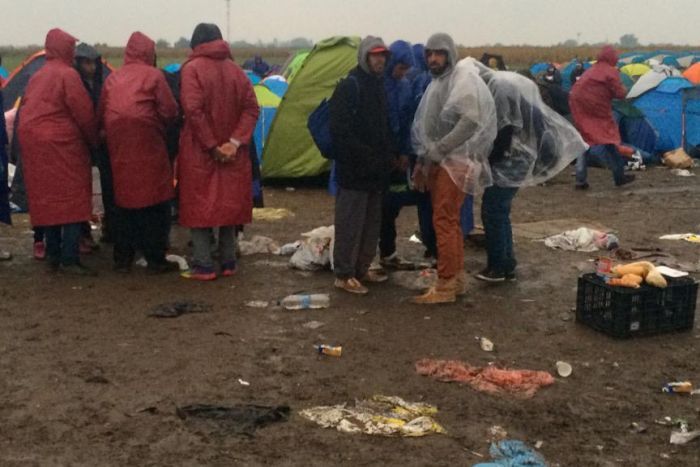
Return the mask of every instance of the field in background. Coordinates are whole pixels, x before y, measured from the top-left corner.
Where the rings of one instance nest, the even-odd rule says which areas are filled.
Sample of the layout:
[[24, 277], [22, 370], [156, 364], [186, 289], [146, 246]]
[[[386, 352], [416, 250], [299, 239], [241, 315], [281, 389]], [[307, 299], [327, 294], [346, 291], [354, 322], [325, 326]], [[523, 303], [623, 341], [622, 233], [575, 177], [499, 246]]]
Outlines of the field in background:
[[[472, 56], [479, 59], [484, 52], [503, 56], [506, 63], [510, 69], [528, 68], [531, 64], [544, 61], [548, 62], [565, 63], [574, 58], [595, 59], [599, 50], [598, 46], [566, 47], [505, 46], [495, 47], [485, 47], [464, 47], [459, 49], [461, 57]], [[293, 49], [279, 48], [247, 48], [232, 50], [237, 62], [241, 63], [257, 54], [261, 55], [271, 64], [283, 64], [289, 55], [293, 53]], [[7, 70], [11, 71], [27, 57], [40, 49], [36, 48], [10, 49], [0, 48], [0, 54], [3, 58], [3, 65]], [[189, 49], [181, 49], [170, 48], [157, 50], [159, 68], [174, 62], [181, 63], [186, 59]], [[123, 48], [112, 47], [106, 48], [98, 48], [109, 63], [116, 67], [121, 66], [123, 59]], [[676, 50], [700, 50], [700, 46], [688, 47], [670, 46], [637, 47], [633, 51]], [[631, 50], [620, 49], [621, 53]]]

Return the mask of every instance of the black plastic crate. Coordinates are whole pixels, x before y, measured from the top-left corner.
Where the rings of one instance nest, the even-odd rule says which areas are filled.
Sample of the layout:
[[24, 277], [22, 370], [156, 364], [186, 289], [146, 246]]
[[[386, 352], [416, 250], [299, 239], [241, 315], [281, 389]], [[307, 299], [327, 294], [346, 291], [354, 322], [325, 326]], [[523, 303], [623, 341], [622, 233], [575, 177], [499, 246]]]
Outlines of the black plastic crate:
[[610, 286], [595, 274], [585, 274], [578, 279], [576, 321], [604, 333], [617, 338], [625, 338], [693, 329], [698, 288], [698, 283], [689, 277], [675, 278], [666, 278], [669, 286], [664, 289], [654, 287], [644, 284], [638, 289]]

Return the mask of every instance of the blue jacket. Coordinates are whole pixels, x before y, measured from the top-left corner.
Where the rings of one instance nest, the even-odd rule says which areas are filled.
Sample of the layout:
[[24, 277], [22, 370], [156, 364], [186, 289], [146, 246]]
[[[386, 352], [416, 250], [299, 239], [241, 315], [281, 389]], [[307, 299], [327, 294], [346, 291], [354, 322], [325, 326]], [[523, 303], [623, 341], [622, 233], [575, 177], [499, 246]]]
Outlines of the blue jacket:
[[415, 110], [417, 108], [424, 93], [431, 81], [431, 77], [425, 58], [425, 48], [423, 44], [414, 44], [412, 50], [413, 50], [415, 66], [407, 76], [411, 84], [414, 100]]
[[399, 80], [395, 79], [392, 75], [396, 66], [400, 64], [413, 68], [414, 64], [413, 52], [409, 43], [399, 40], [390, 45], [391, 56], [385, 70], [384, 84], [387, 97], [388, 113], [390, 126], [396, 147], [401, 155], [408, 155], [412, 154], [411, 137], [411, 128], [416, 108], [414, 104], [414, 97], [409, 80], [405, 77]]

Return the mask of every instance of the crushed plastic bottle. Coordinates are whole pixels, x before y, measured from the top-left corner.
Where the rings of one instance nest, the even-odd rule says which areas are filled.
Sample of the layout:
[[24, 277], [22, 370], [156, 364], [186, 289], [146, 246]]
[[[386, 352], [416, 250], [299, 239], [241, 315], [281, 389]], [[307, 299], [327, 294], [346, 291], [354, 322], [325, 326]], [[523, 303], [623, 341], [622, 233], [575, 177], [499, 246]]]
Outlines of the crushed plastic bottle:
[[328, 308], [330, 305], [330, 298], [328, 294], [301, 294], [299, 295], [291, 295], [284, 298], [280, 303], [281, 306], [289, 310], [315, 309]]
[[341, 357], [342, 353], [342, 347], [340, 346], [320, 345], [316, 345], [315, 348], [319, 354], [324, 355], [336, 357]]

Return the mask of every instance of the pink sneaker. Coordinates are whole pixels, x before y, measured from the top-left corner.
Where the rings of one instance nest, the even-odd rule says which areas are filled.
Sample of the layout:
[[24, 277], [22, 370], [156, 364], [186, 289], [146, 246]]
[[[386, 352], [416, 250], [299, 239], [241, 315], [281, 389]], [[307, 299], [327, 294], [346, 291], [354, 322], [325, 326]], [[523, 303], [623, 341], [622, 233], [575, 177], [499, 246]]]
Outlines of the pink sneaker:
[[41, 261], [45, 260], [46, 256], [46, 249], [45, 244], [42, 240], [38, 242], [34, 242], [33, 247], [33, 255], [34, 259]]

